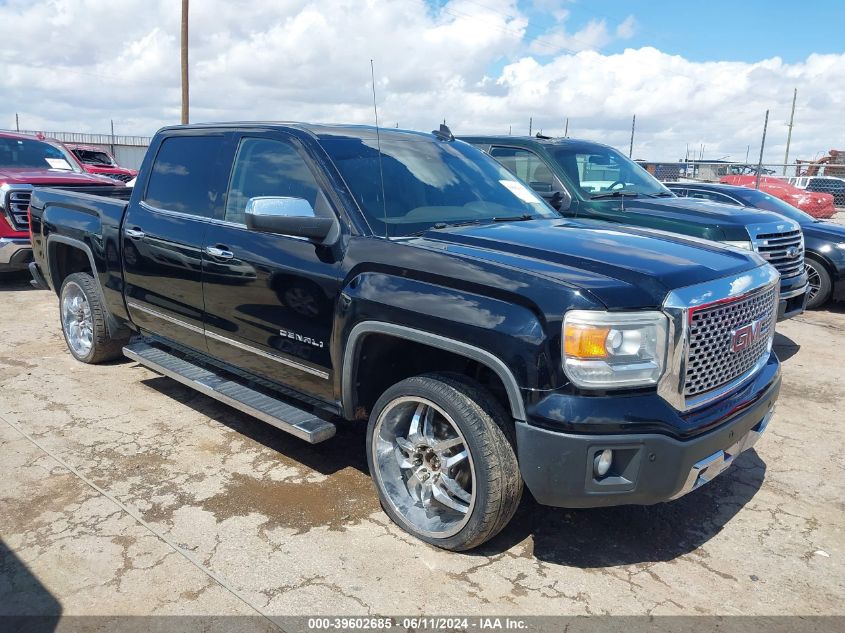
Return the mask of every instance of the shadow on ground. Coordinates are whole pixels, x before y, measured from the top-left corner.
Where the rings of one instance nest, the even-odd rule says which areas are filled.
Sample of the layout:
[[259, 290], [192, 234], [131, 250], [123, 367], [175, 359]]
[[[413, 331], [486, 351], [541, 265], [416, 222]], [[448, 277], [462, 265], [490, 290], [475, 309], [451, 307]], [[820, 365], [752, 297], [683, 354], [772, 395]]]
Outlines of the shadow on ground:
[[30, 283], [32, 278], [28, 270], [20, 271], [0, 273], [0, 292], [29, 290], [34, 290]]
[[712, 482], [676, 501], [649, 506], [623, 506], [587, 509], [563, 509], [540, 506], [527, 494], [510, 526], [498, 536], [474, 552], [479, 555], [490, 555], [502, 552], [529, 537], [533, 539], [533, 555], [543, 562], [583, 568], [596, 568], [671, 560], [693, 551], [714, 537], [755, 495], [763, 482], [766, 465], [752, 449], [739, 456], [732, 467]]
[[0, 538], [0, 629], [7, 631], [22, 631], [36, 633], [47, 633], [55, 630], [62, 612], [62, 608], [59, 602], [31, 571]]
[[[585, 568], [590, 568], [671, 560], [695, 550], [716, 535], [754, 496], [763, 482], [766, 466], [753, 449], [740, 455], [732, 467], [712, 482], [679, 500], [652, 506], [622, 506], [592, 509], [565, 509], [544, 507], [536, 503], [526, 490], [522, 504], [512, 522], [500, 535], [468, 554], [480, 557], [498, 554], [529, 538], [533, 543], [533, 555], [543, 562]], [[350, 467], [368, 476], [365, 452], [365, 424], [340, 424], [335, 438], [313, 446], [167, 378], [156, 378], [143, 381], [147, 385], [300, 464], [325, 475], [335, 475]], [[303, 491], [302, 497], [312, 497], [311, 484], [296, 484], [310, 489]], [[349, 485], [349, 480], [339, 477], [335, 485]], [[361, 492], [349, 490], [350, 496]]]
[[781, 362], [785, 362], [792, 358], [800, 349], [800, 345], [795, 342], [790, 338], [778, 332], [776, 332], [773, 343], [773, 348], [778, 358]]

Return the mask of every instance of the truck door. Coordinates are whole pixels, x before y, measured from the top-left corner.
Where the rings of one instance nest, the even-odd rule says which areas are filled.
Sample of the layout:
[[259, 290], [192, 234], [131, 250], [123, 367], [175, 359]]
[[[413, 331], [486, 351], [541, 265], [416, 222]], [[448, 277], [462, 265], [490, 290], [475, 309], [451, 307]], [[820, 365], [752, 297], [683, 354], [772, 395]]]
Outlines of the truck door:
[[205, 338], [203, 334], [202, 262], [201, 253], [208, 222], [222, 205], [229, 165], [221, 166], [220, 159], [225, 143], [225, 135], [203, 133], [181, 133], [164, 137], [147, 169], [147, 183], [139, 182], [136, 186], [145, 187], [144, 193], [129, 205], [122, 230], [122, 247], [127, 306], [133, 322], [148, 331], [189, 347], [205, 351]]
[[340, 287], [340, 262], [329, 248], [305, 239], [249, 230], [245, 224], [245, 207], [251, 197], [278, 196], [302, 198], [309, 202], [317, 215], [335, 215], [320, 178], [299, 142], [284, 133], [264, 134], [260, 136], [241, 135], [230, 177], [223, 222], [212, 224], [206, 234], [203, 256], [206, 342], [212, 356], [306, 394], [333, 402], [330, 348], [334, 310]]

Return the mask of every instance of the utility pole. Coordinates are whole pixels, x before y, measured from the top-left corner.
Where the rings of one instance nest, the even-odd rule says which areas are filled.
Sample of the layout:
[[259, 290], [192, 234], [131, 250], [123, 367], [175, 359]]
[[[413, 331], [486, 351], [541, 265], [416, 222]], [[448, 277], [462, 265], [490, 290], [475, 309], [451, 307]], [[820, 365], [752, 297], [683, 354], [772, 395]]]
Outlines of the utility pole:
[[629, 150], [629, 158], [632, 158], [632, 154], [634, 138], [636, 118], [636, 117], [635, 113], [633, 116], [632, 123], [630, 143]]
[[111, 125], [111, 145], [110, 145], [112, 157], [113, 156], [115, 155], [115, 140], [114, 127], [114, 123], [113, 119], [110, 121]]
[[19, 117], [18, 113], [15, 113], [16, 127], [16, 131], [19, 132], [20, 130], [19, 121]]
[[767, 127], [769, 115], [769, 110], [767, 110], [765, 116], [763, 133], [761, 142], [761, 146], [757, 169], [757, 173], [755, 185], [755, 189], [759, 189], [759, 186], [761, 178], [763, 156], [766, 137]]
[[530, 117], [529, 120], [529, 138], [532, 134], [533, 128], [533, 117]]
[[568, 138], [569, 118], [570, 117], [566, 117], [565, 125], [564, 138]]
[[189, 0], [182, 0], [181, 21], [181, 79], [182, 95], [181, 118], [181, 124], [189, 124], [189, 75], [188, 52], [188, 28], [189, 6]]
[[791, 112], [788, 128], [788, 135], [786, 145], [785, 155], [782, 175], [786, 176], [786, 172], [789, 155], [794, 118], [797, 96], [797, 87], [794, 91]]
[[512, 134], [512, 127], [513, 126], [509, 125], [509, 130], [508, 135], [511, 136]]

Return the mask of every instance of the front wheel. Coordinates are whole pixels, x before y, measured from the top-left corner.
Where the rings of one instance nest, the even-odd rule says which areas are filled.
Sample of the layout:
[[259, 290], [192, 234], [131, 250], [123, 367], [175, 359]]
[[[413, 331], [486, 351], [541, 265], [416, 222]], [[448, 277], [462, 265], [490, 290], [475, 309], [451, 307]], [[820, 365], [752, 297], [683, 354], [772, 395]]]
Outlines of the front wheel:
[[383, 507], [393, 521], [419, 539], [442, 548], [457, 551], [470, 549], [493, 537], [510, 521], [521, 499], [522, 482], [512, 441], [511, 420], [491, 394], [475, 383], [461, 377], [441, 374], [429, 374], [406, 379], [389, 388], [377, 402], [370, 417], [367, 436], [367, 453], [370, 470]]
[[60, 319], [65, 340], [69, 350], [76, 359], [85, 363], [94, 364], [118, 358], [126, 341], [122, 339], [112, 339], [108, 334], [107, 317], [103, 302], [94, 279], [90, 274], [81, 272], [72, 274], [65, 278], [60, 291]]
[[805, 267], [808, 278], [808, 297], [806, 305], [806, 309], [814, 309], [822, 307], [830, 298], [832, 289], [832, 281], [830, 275], [824, 265], [820, 262], [810, 257], [805, 257]]

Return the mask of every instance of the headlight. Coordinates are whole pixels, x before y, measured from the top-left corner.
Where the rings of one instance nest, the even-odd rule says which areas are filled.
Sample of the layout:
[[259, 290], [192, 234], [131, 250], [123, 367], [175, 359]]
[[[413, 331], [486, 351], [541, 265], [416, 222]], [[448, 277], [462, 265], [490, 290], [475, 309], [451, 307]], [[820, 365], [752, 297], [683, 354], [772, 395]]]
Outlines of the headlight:
[[748, 241], [723, 241], [719, 242], [725, 245], [747, 250], [753, 250], [753, 246], [752, 242]]
[[656, 385], [664, 370], [668, 333], [668, 319], [663, 313], [654, 311], [621, 313], [586, 310], [573, 310], [566, 313], [563, 328], [563, 363], [566, 374], [577, 387], [597, 389], [610, 389]]

